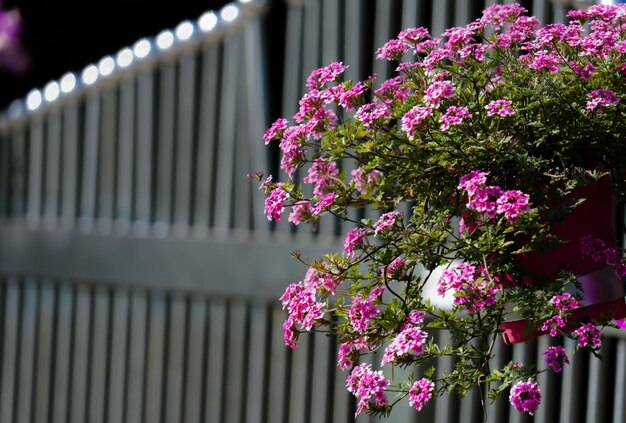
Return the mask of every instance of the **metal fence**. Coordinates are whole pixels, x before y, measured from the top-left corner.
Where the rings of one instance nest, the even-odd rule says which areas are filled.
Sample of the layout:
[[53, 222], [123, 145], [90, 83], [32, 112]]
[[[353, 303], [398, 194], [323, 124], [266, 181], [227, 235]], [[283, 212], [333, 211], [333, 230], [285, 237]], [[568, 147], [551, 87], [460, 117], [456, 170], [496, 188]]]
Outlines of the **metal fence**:
[[[452, 0], [307, 0], [280, 2], [242, 0], [138, 43], [75, 74], [71, 72], [14, 104], [0, 124], [0, 422], [352, 422], [355, 402], [344, 389], [346, 375], [335, 368], [335, 344], [320, 334], [300, 338], [300, 351], [294, 354], [283, 346], [281, 325], [284, 315], [275, 301], [285, 285], [304, 272], [288, 254], [299, 248], [310, 258], [337, 246], [342, 227], [333, 221], [323, 221], [318, 234], [286, 224], [270, 225], [262, 214], [262, 198], [246, 172], [275, 168], [277, 151], [266, 150], [259, 138], [272, 117], [293, 115], [309, 71], [335, 59], [349, 63], [348, 78], [390, 74], [387, 64], [373, 60], [373, 51], [405, 26], [425, 25], [436, 35], [447, 26], [465, 24], [491, 2]], [[539, 422], [623, 422], [626, 418], [626, 340], [611, 332], [603, 348], [603, 362], [579, 353], [561, 377], [543, 375], [544, 403], [534, 419]], [[418, 414], [401, 403], [389, 421], [483, 422], [479, 394], [464, 399], [440, 399]], [[285, 12], [284, 52], [279, 62], [269, 62], [267, 42], [266, 20], [276, 10]], [[549, 339], [512, 347], [498, 346], [500, 360], [539, 358]], [[488, 407], [487, 422], [530, 421], [513, 411], [505, 398]], [[525, 5], [543, 21], [562, 20], [565, 10], [545, 0], [536, 0]], [[282, 74], [280, 101], [268, 102], [274, 74]], [[450, 368], [452, 361], [441, 360], [440, 371]], [[375, 421], [362, 415], [356, 421]]]

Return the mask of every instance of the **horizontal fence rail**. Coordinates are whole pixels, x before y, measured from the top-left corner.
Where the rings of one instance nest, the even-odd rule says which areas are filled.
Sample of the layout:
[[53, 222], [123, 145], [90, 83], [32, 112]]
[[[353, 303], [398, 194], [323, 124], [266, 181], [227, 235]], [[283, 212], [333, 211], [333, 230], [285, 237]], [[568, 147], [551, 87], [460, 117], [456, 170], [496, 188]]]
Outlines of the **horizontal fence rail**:
[[[302, 277], [304, 270], [288, 253], [297, 249], [308, 259], [327, 251], [339, 251], [340, 235], [350, 228], [325, 217], [316, 232], [284, 222], [271, 225], [263, 214], [263, 197], [245, 173], [256, 171], [277, 171], [279, 154], [275, 146], [265, 149], [260, 137], [273, 118], [294, 116], [310, 71], [338, 59], [349, 65], [347, 79], [363, 79], [377, 72], [380, 81], [391, 75], [391, 65], [374, 59], [374, 51], [406, 26], [427, 26], [435, 36], [450, 26], [467, 24], [495, 0], [424, 0], [242, 0], [136, 44], [85, 68], [80, 74], [69, 73], [15, 103], [0, 121], [0, 422], [213, 422], [306, 423], [354, 421], [355, 402], [345, 389], [346, 374], [336, 368], [336, 340], [319, 333], [301, 337], [296, 354], [283, 345], [281, 326], [285, 316], [276, 300], [288, 283]], [[620, 331], [607, 332], [600, 361], [579, 352], [561, 375], [540, 375], [544, 400], [534, 419], [514, 412], [505, 396], [484, 409], [478, 391], [463, 399], [447, 397], [432, 402], [419, 414], [401, 402], [386, 422], [623, 422], [626, 418], [626, 338]], [[555, 341], [546, 337], [519, 346], [496, 345], [495, 368], [514, 360], [542, 362], [542, 352]], [[567, 7], [547, 0], [532, 0], [521, 3], [543, 22], [563, 21]], [[268, 25], [283, 27], [284, 46], [269, 45]], [[439, 372], [450, 372], [455, 361], [442, 359], [436, 364]], [[362, 210], [349, 217], [377, 217], [376, 210]], [[386, 370], [388, 378], [409, 376], [400, 369]], [[435, 340], [446, 341], [447, 332], [431, 332]], [[356, 422], [379, 421], [362, 414]], [[575, 347], [568, 341], [564, 345], [570, 353]], [[349, 172], [352, 163], [341, 164]]]

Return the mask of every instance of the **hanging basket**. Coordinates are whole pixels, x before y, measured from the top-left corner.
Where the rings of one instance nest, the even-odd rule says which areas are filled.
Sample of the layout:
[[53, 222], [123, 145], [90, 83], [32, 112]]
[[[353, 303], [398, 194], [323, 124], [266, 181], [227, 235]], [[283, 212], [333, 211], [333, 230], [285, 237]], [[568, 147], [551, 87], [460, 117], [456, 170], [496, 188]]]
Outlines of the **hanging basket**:
[[[530, 274], [539, 277], [556, 278], [562, 269], [569, 271], [576, 275], [582, 289], [582, 307], [571, 311], [566, 325], [563, 330], [572, 331], [584, 324], [624, 318], [626, 314], [623, 281], [616, 275], [614, 270], [595, 260], [589, 255], [582, 254], [580, 240], [588, 235], [604, 241], [607, 247], [616, 247], [616, 237], [610, 180], [608, 176], [593, 184], [577, 188], [571, 194], [572, 198], [585, 198], [584, 202], [580, 205], [560, 223], [553, 224], [552, 233], [567, 242], [557, 247], [546, 250], [542, 253], [536, 252], [525, 254], [520, 258], [521, 264], [526, 267]], [[547, 332], [532, 328], [526, 319], [502, 323], [501, 327], [504, 343], [514, 344], [528, 341]]]

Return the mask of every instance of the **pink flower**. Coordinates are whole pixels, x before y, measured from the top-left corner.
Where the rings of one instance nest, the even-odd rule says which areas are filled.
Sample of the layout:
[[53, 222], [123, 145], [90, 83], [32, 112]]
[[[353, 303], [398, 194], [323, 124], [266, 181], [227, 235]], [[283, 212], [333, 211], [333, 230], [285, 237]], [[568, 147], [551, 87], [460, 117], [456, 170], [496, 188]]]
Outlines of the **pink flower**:
[[365, 239], [366, 231], [361, 228], [352, 228], [347, 234], [343, 244], [343, 252], [346, 256], [350, 257], [354, 255], [355, 248], [361, 245]]
[[374, 235], [378, 236], [379, 233], [384, 232], [392, 228], [405, 217], [402, 213], [395, 211], [391, 211], [393, 212], [388, 212], [383, 214], [374, 224]]
[[391, 342], [385, 350], [381, 363], [382, 366], [388, 363], [396, 363], [400, 360], [409, 355], [417, 356], [423, 354], [425, 349], [425, 344], [427, 337], [427, 333], [420, 328], [416, 326], [411, 325], [402, 330]]
[[384, 390], [388, 387], [389, 383], [384, 377], [381, 371], [375, 371], [371, 370], [371, 365], [367, 364], [361, 364], [353, 369], [346, 381], [346, 386], [347, 390], [359, 399], [356, 410], [355, 417], [363, 411], [369, 409], [371, 401], [377, 406], [384, 406], [389, 403]]
[[358, 359], [359, 351], [369, 349], [369, 345], [365, 338], [358, 338], [351, 341], [345, 342], [340, 344], [337, 355], [338, 357], [337, 366], [342, 370], [346, 370], [350, 368], [354, 365], [355, 360]]
[[409, 45], [397, 39], [391, 39], [383, 46], [377, 50], [376, 55], [376, 59], [382, 59], [390, 61], [400, 61], [402, 57], [409, 49]]
[[421, 27], [417, 28], [407, 28], [401, 31], [398, 36], [398, 39], [406, 43], [410, 43], [415, 44], [425, 39], [431, 38], [428, 29]]
[[409, 406], [413, 406], [419, 411], [431, 400], [433, 391], [435, 386], [434, 382], [426, 378], [422, 378], [414, 383], [409, 392]]
[[546, 366], [551, 367], [555, 373], [561, 373], [564, 364], [570, 364], [568, 357], [567, 357], [565, 349], [561, 346], [553, 346], [546, 349], [544, 353], [545, 357], [545, 362]]
[[528, 62], [527, 66], [531, 69], [538, 70], [545, 69], [552, 73], [558, 72], [558, 65], [560, 64], [560, 60], [558, 56], [549, 52], [545, 50], [541, 50], [535, 52], [533, 56], [525, 55], [524, 57], [520, 57], [520, 60]]
[[445, 81], [436, 81], [431, 84], [425, 91], [425, 101], [433, 107], [438, 108], [442, 99], [451, 98], [454, 96], [454, 87], [451, 81], [443, 80]]
[[536, 381], [529, 379], [526, 381], [518, 381], [511, 389], [509, 399], [511, 404], [520, 412], [526, 412], [533, 416], [540, 404], [542, 399], [540, 388]]
[[322, 88], [329, 83], [338, 81], [339, 78], [348, 67], [341, 62], [334, 62], [326, 66], [312, 71], [307, 80], [307, 88], [310, 90], [317, 90]]
[[560, 295], [555, 296], [550, 299], [550, 303], [554, 305], [559, 311], [567, 312], [580, 306], [578, 302], [570, 293], [565, 293]]
[[368, 103], [359, 108], [355, 115], [355, 119], [359, 121], [367, 128], [383, 122], [387, 118], [391, 116], [389, 111], [386, 105], [382, 104]]
[[582, 254], [589, 255], [596, 261], [601, 262], [615, 268], [616, 275], [621, 278], [621, 277], [626, 276], [626, 263], [622, 255], [619, 250], [613, 247], [607, 247], [604, 241], [588, 235], [580, 239]]
[[266, 131], [263, 138], [266, 146], [271, 140], [280, 139], [282, 138], [283, 131], [287, 126], [287, 120], [283, 118], [280, 118], [273, 123]]
[[473, 117], [472, 116], [467, 107], [450, 106], [446, 111], [444, 115], [441, 116], [440, 121], [442, 123], [441, 128], [443, 130], [447, 130], [450, 126], [455, 125], [460, 125], [464, 119]]
[[336, 181], [339, 174], [339, 171], [335, 162], [331, 161], [327, 161], [320, 157], [315, 160], [309, 169], [307, 176], [303, 178], [303, 182], [314, 184], [313, 190], [313, 194], [317, 196], [321, 196], [332, 191], [332, 184]]
[[578, 346], [580, 348], [589, 346], [595, 348], [599, 348], [601, 345], [601, 341], [600, 336], [601, 332], [599, 328], [590, 323], [588, 323], [573, 332], [578, 337]]
[[325, 90], [321, 91], [315, 89], [306, 93], [299, 102], [299, 111], [294, 116], [295, 122], [300, 123], [312, 119], [318, 111], [322, 109], [324, 105], [329, 103], [334, 99], [331, 93]]
[[324, 304], [317, 302], [315, 289], [307, 287], [301, 282], [292, 284], [287, 287], [283, 295], [279, 298], [282, 303], [282, 308], [288, 311], [290, 321], [294, 324], [299, 324], [303, 329], [308, 331], [312, 329], [314, 322], [322, 318], [324, 313]]
[[549, 331], [550, 336], [553, 337], [557, 336], [559, 329], [565, 327], [565, 321], [562, 316], [558, 314], [550, 318], [545, 321], [540, 330], [545, 332]]
[[454, 267], [446, 269], [443, 273], [438, 283], [438, 287], [437, 291], [439, 295], [443, 296], [447, 290], [451, 289], [458, 291], [462, 289], [464, 284], [472, 283], [476, 276], [476, 267], [473, 265], [465, 263], [461, 263]]
[[333, 192], [329, 192], [320, 196], [317, 202], [313, 205], [312, 210], [313, 215], [318, 215], [322, 213], [322, 212], [327, 209], [331, 207], [338, 195]]
[[586, 80], [590, 80], [592, 75], [596, 70], [595, 65], [594, 67], [592, 63], [588, 63], [584, 68], [579, 65], [574, 61], [570, 61], [570, 65], [576, 74], [582, 77], [582, 78]]
[[470, 197], [474, 196], [476, 192], [479, 188], [483, 188], [486, 184], [486, 178], [489, 174], [489, 172], [484, 172], [476, 170], [461, 177], [457, 188], [465, 190]]
[[315, 291], [321, 287], [325, 290], [333, 294], [334, 294], [337, 287], [341, 282], [342, 280], [341, 276], [335, 275], [329, 272], [321, 271], [311, 266], [306, 272], [305, 277], [303, 281], [303, 285], [307, 288]]
[[490, 102], [485, 108], [488, 116], [492, 116], [497, 115], [501, 117], [504, 117], [515, 114], [515, 110], [511, 107], [512, 101], [504, 99], [495, 100]]
[[382, 270], [381, 272], [384, 277], [391, 279], [400, 279], [406, 276], [404, 269], [407, 264], [406, 259], [405, 261], [401, 256], [397, 257]]
[[519, 16], [527, 12], [527, 9], [516, 3], [512, 4], [506, 5], [495, 4], [485, 9], [482, 14], [482, 18], [480, 20], [484, 25], [488, 24], [497, 30], [501, 29], [505, 23], [514, 21]]
[[371, 172], [365, 173], [362, 167], [360, 167], [352, 170], [351, 174], [353, 178], [354, 185], [358, 192], [364, 195], [379, 181], [382, 174], [379, 170], [372, 170]]
[[284, 191], [282, 183], [277, 183], [275, 188], [269, 195], [265, 200], [265, 209], [264, 211], [269, 221], [274, 220], [278, 222], [280, 221], [282, 213], [285, 207], [284, 202], [288, 197], [288, 193]]
[[475, 196], [468, 201], [468, 208], [484, 214], [487, 218], [492, 218], [496, 217], [498, 209], [498, 199], [502, 196], [503, 192], [501, 188], [497, 186], [485, 186], [487, 187], [480, 188], [475, 192]]
[[291, 317], [288, 317], [285, 321], [282, 326], [283, 334], [285, 345], [295, 350], [298, 349], [297, 343], [298, 333], [295, 327], [295, 323]]
[[407, 317], [407, 322], [403, 325], [402, 329], [410, 325], [417, 325], [422, 323], [423, 322], [425, 313], [422, 311], [416, 310], [412, 310]]
[[292, 178], [295, 172], [296, 167], [304, 160], [304, 152], [303, 147], [308, 138], [312, 135], [311, 126], [307, 124], [302, 124], [286, 128], [283, 133], [283, 137], [280, 143], [280, 148], [283, 154], [281, 160], [281, 168]]
[[350, 323], [355, 330], [360, 333], [367, 332], [369, 321], [380, 313], [380, 311], [374, 304], [372, 298], [364, 298], [359, 296], [353, 297], [352, 305], [349, 312], [349, 319]]
[[454, 297], [453, 304], [463, 306], [469, 313], [479, 313], [485, 308], [494, 305], [496, 301], [496, 296], [502, 286], [491, 281], [484, 273], [484, 269], [467, 263], [462, 263], [452, 268], [447, 269], [443, 272], [438, 284], [437, 293], [443, 297], [447, 291], [451, 289], [454, 293]]
[[362, 95], [367, 89], [367, 86], [360, 81], [359, 81], [348, 89], [344, 88], [343, 86], [339, 86], [341, 89], [337, 94], [336, 100], [339, 105], [343, 107], [347, 110], [351, 110], [361, 101]]
[[604, 255], [603, 253], [606, 246], [605, 242], [590, 235], [580, 238], [581, 248], [581, 253], [587, 255], [591, 255], [594, 260], [598, 261], [602, 259]]
[[408, 134], [409, 139], [415, 139], [416, 132], [420, 129], [425, 126], [426, 119], [432, 115], [432, 108], [430, 107], [415, 106], [407, 112], [401, 119], [401, 130]]
[[410, 92], [410, 89], [404, 85], [404, 77], [400, 76], [386, 80], [382, 83], [380, 88], [375, 91], [375, 93], [382, 102], [389, 106], [396, 102], [403, 102], [408, 96]]
[[599, 89], [591, 92], [586, 95], [591, 98], [586, 105], [586, 109], [589, 111], [596, 111], [599, 113], [603, 111], [605, 107], [607, 107], [620, 101], [614, 92], [610, 90], [605, 90]]
[[307, 221], [313, 217], [313, 211], [311, 207], [310, 201], [306, 200], [300, 200], [293, 204], [288, 219], [289, 222], [297, 226], [303, 221]]
[[528, 212], [530, 209], [528, 204], [530, 196], [518, 190], [509, 190], [511, 191], [506, 191], [496, 200], [497, 206], [496, 212], [499, 214], [503, 214], [509, 223], [515, 222], [518, 218], [519, 214]]

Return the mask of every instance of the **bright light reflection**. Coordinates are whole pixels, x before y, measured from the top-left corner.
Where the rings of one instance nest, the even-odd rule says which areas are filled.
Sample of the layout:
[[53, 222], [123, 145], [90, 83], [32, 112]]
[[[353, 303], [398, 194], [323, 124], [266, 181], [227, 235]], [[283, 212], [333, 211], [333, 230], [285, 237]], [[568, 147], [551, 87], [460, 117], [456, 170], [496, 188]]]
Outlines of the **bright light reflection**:
[[82, 75], [82, 81], [87, 85], [92, 85], [98, 79], [98, 75], [99, 73], [98, 68], [94, 65], [93, 64], [88, 66], [83, 70]]
[[41, 104], [42, 102], [42, 98], [41, 91], [40, 91], [36, 89], [31, 91], [30, 91], [28, 95], [27, 94], [26, 102], [27, 108], [32, 111], [37, 109]]
[[171, 47], [174, 41], [174, 36], [172, 32], [168, 30], [161, 32], [157, 37], [156, 42], [158, 47], [163, 50]]
[[134, 44], [133, 51], [133, 52], [136, 57], [141, 59], [142, 58], [146, 57], [150, 52], [151, 48], [151, 44], [150, 43], [147, 39], [143, 39]]
[[67, 73], [61, 78], [60, 85], [61, 89], [63, 93], [68, 93], [72, 91], [75, 87], [76, 85], [76, 79], [75, 75], [71, 73]]
[[60, 89], [59, 85], [56, 81], [52, 81], [47, 84], [44, 89], [44, 97], [46, 101], [51, 102], [57, 99], [60, 93]]
[[124, 49], [120, 51], [117, 55], [116, 60], [117, 64], [122, 68], [127, 67], [132, 63], [133, 59], [133, 53], [131, 49], [129, 48], [124, 48]]
[[218, 18], [216, 14], [212, 12], [207, 12], [202, 15], [198, 20], [198, 24], [201, 30], [205, 32], [209, 32], [215, 28], [218, 22]]
[[106, 76], [110, 75], [113, 71], [115, 66], [115, 62], [113, 58], [110, 56], [108, 56], [102, 59], [101, 59], [98, 65], [98, 69], [101, 76]]
[[194, 29], [193, 25], [192, 23], [188, 21], [184, 21], [177, 26], [176, 31], [176, 35], [178, 39], [183, 41], [188, 39], [192, 36]]
[[226, 6], [221, 10], [220, 14], [222, 19], [227, 22], [231, 22], [235, 20], [238, 16], [239, 15], [239, 11], [238, 7], [232, 4]]

